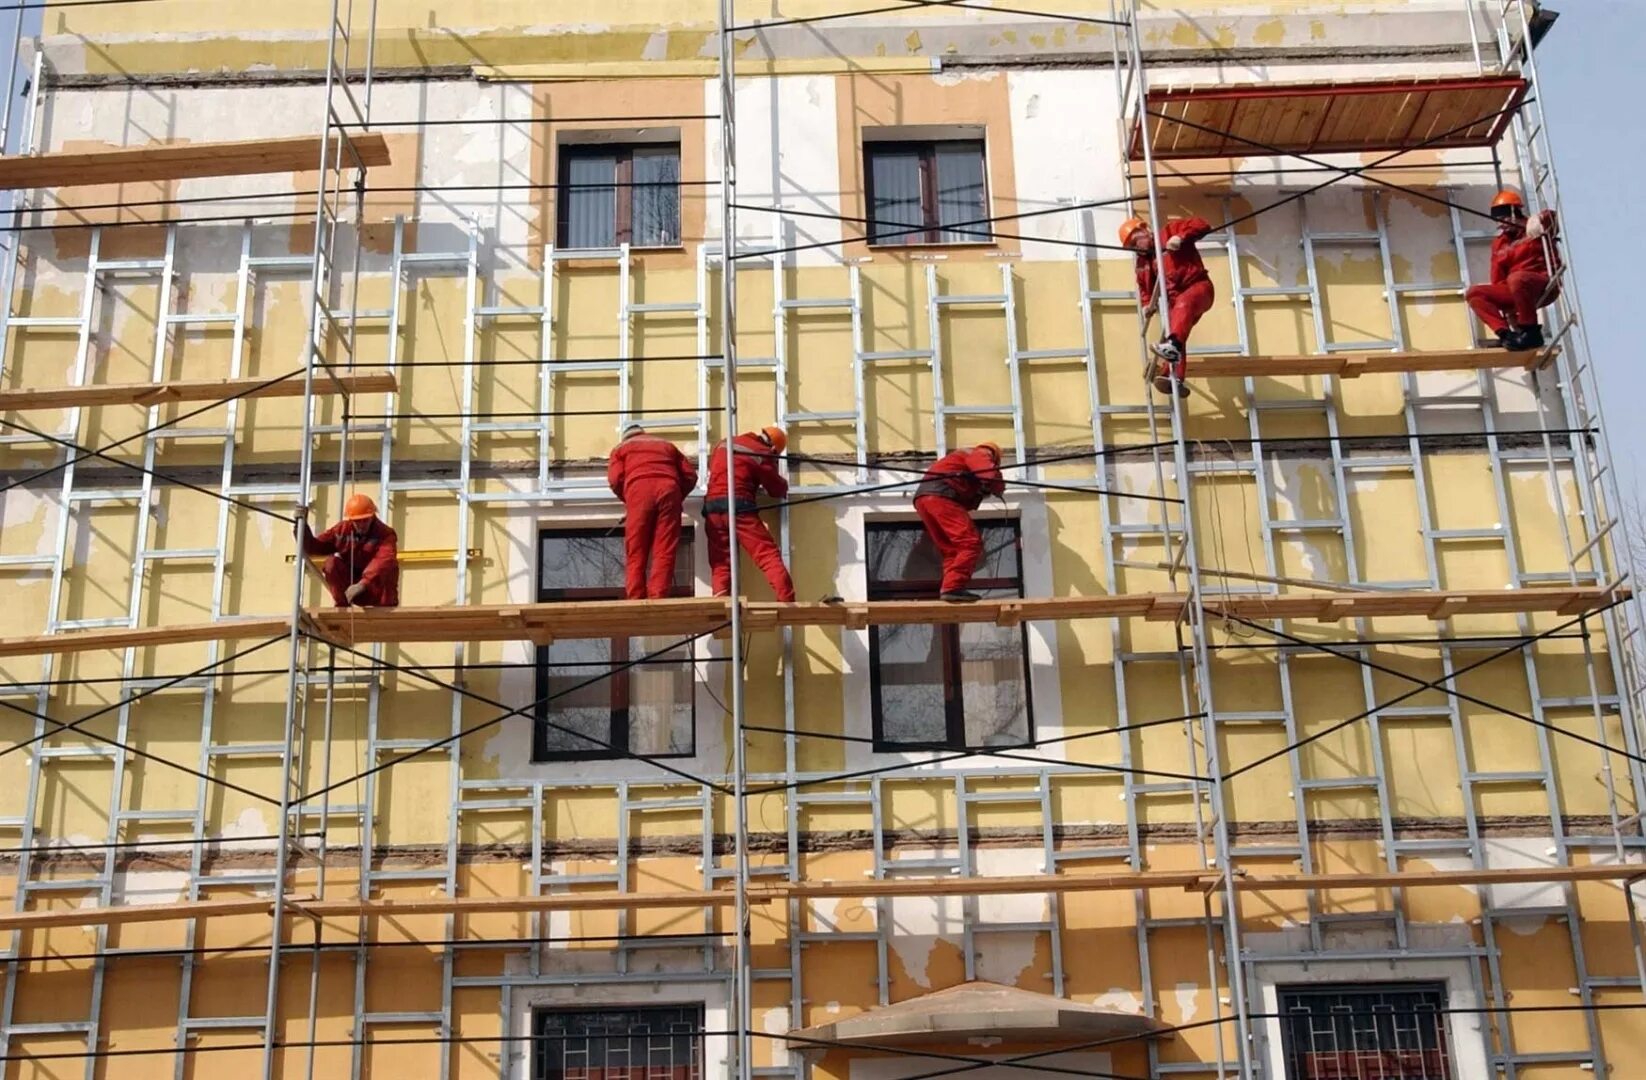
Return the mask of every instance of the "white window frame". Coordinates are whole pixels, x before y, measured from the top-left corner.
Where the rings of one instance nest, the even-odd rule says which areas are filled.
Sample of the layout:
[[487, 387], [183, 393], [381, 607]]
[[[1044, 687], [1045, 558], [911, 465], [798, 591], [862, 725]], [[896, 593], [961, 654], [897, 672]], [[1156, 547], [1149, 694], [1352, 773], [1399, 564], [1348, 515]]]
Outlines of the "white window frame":
[[731, 1029], [729, 988], [724, 980], [652, 982], [632, 979], [621, 984], [594, 982], [537, 986], [514, 986], [509, 1014], [503, 1017], [505, 1035], [525, 1049], [512, 1056], [509, 1080], [531, 1080], [533, 1073], [532, 1015], [539, 1008], [572, 1009], [593, 1009], [611, 1006], [636, 1007], [702, 1004], [704, 1012], [703, 1075], [707, 1077], [730, 1076], [730, 1038], [723, 1033]]

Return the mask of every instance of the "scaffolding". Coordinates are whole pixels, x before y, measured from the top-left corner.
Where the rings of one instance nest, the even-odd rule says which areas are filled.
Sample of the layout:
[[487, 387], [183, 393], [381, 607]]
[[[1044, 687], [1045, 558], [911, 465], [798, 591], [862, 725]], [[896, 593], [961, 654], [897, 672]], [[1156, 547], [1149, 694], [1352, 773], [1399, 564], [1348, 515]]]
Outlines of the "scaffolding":
[[[1125, 198], [1054, 209], [1071, 220], [1082, 340], [1054, 347], [1023, 347], [1018, 279], [1003, 261], [997, 293], [950, 292], [934, 262], [920, 267], [925, 345], [879, 350], [869, 329], [862, 266], [846, 261], [836, 295], [789, 295], [796, 210], [738, 199], [738, 35], [788, 20], [741, 20], [734, 0], [718, 0], [716, 114], [720, 162], [701, 182], [719, 210], [719, 237], [698, 242], [691, 300], [646, 300], [630, 244], [598, 251], [544, 245], [535, 298], [514, 297], [478, 220], [458, 247], [425, 246], [404, 216], [390, 225], [386, 307], [365, 308], [368, 169], [387, 160], [374, 98], [377, 5], [332, 0], [320, 132], [297, 147], [182, 155], [156, 169], [273, 169], [298, 150], [319, 158], [310, 254], [256, 255], [252, 220], [243, 223], [234, 293], [222, 310], [176, 310], [180, 222], [168, 222], [160, 259], [105, 258], [94, 226], [76, 316], [16, 312], [27, 202], [12, 212], [0, 353], [27, 331], [75, 337], [71, 387], [0, 391], [3, 415], [62, 410], [67, 426], [52, 433], [9, 419], [0, 445], [50, 446], [62, 455], [51, 555], [0, 555], [0, 567], [50, 573], [46, 634], [0, 639], [0, 656], [42, 656], [38, 680], [0, 687], [0, 705], [33, 721], [24, 816], [0, 821], [19, 846], [0, 1028], [0, 1059], [29, 1037], [78, 1038], [87, 1078], [98, 1074], [108, 967], [157, 950], [110, 944], [110, 928], [152, 920], [184, 922], [174, 1072], [181, 1080], [203, 1035], [242, 1034], [260, 1049], [263, 1076], [316, 1075], [323, 970], [334, 955], [352, 965], [351, 1076], [362, 1077], [375, 1042], [435, 1045], [442, 1080], [453, 1074], [455, 997], [495, 991], [501, 1004], [497, 1075], [511, 1077], [535, 1034], [513, 1029], [516, 997], [532, 987], [631, 983], [647, 951], [684, 949], [695, 961], [643, 979], [724, 986], [732, 1067], [739, 1078], [810, 1075], [797, 1049], [756, 1022], [756, 999], [769, 987], [804, 1026], [803, 950], [837, 945], [872, 952], [877, 1002], [892, 1005], [891, 900], [923, 894], [959, 898], [965, 978], [977, 978], [978, 941], [993, 933], [1045, 938], [1053, 994], [1068, 996], [1062, 901], [1072, 891], [1131, 893], [1142, 1011], [1158, 1018], [1150, 944], [1175, 935], [1203, 937], [1215, 1052], [1195, 1062], [1146, 1048], [1150, 1076], [1267, 1077], [1265, 1011], [1251, 989], [1268, 965], [1344, 958], [1326, 939], [1337, 924], [1377, 928], [1390, 944], [1353, 952], [1355, 960], [1464, 959], [1492, 1030], [1491, 1063], [1511, 1080], [1540, 1065], [1608, 1069], [1598, 1018], [1606, 989], [1646, 990], [1646, 952], [1633, 908], [1646, 790], [1637, 650], [1641, 621], [1619, 532], [1619, 496], [1572, 271], [1555, 301], [1551, 344], [1533, 353], [1419, 350], [1402, 317], [1408, 297], [1461, 296], [1471, 283], [1470, 252], [1489, 238], [1452, 198], [1396, 184], [1378, 167], [1428, 148], [1490, 147], [1493, 173], [1514, 172], [1532, 210], [1562, 209], [1539, 94], [1527, 0], [1496, 0], [1482, 33], [1477, 3], [1467, 3], [1475, 77], [1389, 92], [1429, 107], [1362, 141], [1269, 138], [1261, 117], [1238, 129], [1152, 89], [1137, 0], [1111, 0], [1107, 18], [1017, 13], [1099, 30], [1110, 39]], [[788, 456], [796, 494], [780, 508], [784, 558], [796, 540], [792, 505], [910, 488], [920, 475], [872, 453], [866, 418], [873, 371], [910, 364], [930, 379], [931, 446], [942, 456], [962, 422], [996, 423], [1013, 433], [1012, 480], [1096, 500], [1106, 595], [990, 601], [963, 608], [916, 601], [768, 604], [747, 600], [735, 557], [730, 601], [696, 598], [652, 605], [483, 603], [471, 566], [481, 509], [605, 503], [605, 486], [552, 460], [559, 402], [579, 373], [617, 380], [616, 423], [692, 435], [706, 468], [717, 416], [731, 457], [740, 377], [771, 379], [782, 424], [795, 431], [849, 431], [853, 451], [837, 460]], [[797, 630], [966, 621], [1006, 627], [1100, 620], [1112, 649], [1116, 727], [1121, 745], [1113, 767], [1013, 751], [968, 750], [870, 770], [807, 771], [796, 708]], [[512, 705], [466, 684], [470, 642], [644, 636], [650, 651], [593, 679], [684, 649], [706, 684], [718, 660], [730, 674], [728, 768], [707, 777], [647, 755], [655, 779], [471, 778], [462, 770], [461, 741], [548, 702]], [[1202, 245], [1226, 253], [1238, 340], [1193, 348], [1192, 376], [1240, 379], [1246, 435], [1208, 445], [1195, 436], [1186, 398], [1117, 400], [1106, 374], [1148, 355], [1140, 316], [1137, 355], [1105, 356], [1103, 311], [1137, 309], [1134, 290], [1102, 288], [1094, 210], [1134, 205], [1164, 223], [1167, 193], [1196, 183], [1164, 162], [1254, 155], [1284, 160], [1278, 201], [1245, 214], [1222, 192], [1223, 226]], [[356, 485], [376, 488], [386, 519], [400, 500], [445, 500], [456, 510], [451, 606], [355, 614], [311, 611], [310, 562], [294, 557], [290, 611], [253, 617], [225, 610], [224, 581], [234, 511], [294, 521]], [[1462, 771], [1463, 837], [1403, 837], [1381, 748], [1361, 775], [1311, 776], [1290, 671], [1325, 656], [1355, 672], [1362, 697], [1338, 727], [1364, 722], [1377, 749], [1385, 726], [1446, 724]], [[456, 413], [458, 461], [453, 477], [403, 476], [396, 468], [397, 401], [419, 359], [401, 356], [411, 281], [427, 274], [459, 281], [464, 297]], [[1519, 1049], [1497, 943], [1504, 920], [1532, 913], [1558, 918], [1568, 930], [1588, 1046], [1556, 1053]], [[146, 756], [129, 729], [137, 702], [173, 690], [199, 694], [199, 758], [178, 767], [198, 780], [191, 807], [124, 809], [129, 761]], [[140, 507], [126, 611], [110, 618], [62, 620], [74, 506]], [[88, 876], [41, 873], [34, 856], [54, 846], [35, 818], [54, 761], [90, 758], [111, 762], [107, 828]], [[270, 870], [209, 870], [209, 796], [231, 762], [278, 761], [279, 796], [243, 790], [278, 813]], [[88, 1015], [72, 1022], [19, 1022], [15, 1002], [29, 933], [79, 924], [95, 927]], [[215, 547], [166, 548], [153, 539], [160, 447], [183, 438], [221, 444]], [[1363, 568], [1349, 493], [1364, 477], [1404, 477], [1416, 490], [1426, 579], [1389, 582]], [[381, 777], [414, 758], [443, 768], [451, 809], [440, 850], [418, 867], [392, 866], [380, 855]], [[151, 281], [160, 299], [149, 384], [99, 384], [92, 373], [97, 299], [113, 279]], [[193, 992], [214, 919], [268, 918], [264, 1009], [230, 1015]], [[302, 364], [271, 379], [242, 369], [253, 292], [261, 278], [308, 275], [308, 331]], [[1324, 245], [1375, 251], [1384, 281], [1388, 336], [1344, 343], [1330, 333], [1318, 257]], [[285, 644], [283, 737], [254, 744], [217, 737], [218, 675]], [[574, 261], [617, 276], [618, 355], [593, 360], [556, 355], [558, 279]], [[1448, 528], [1431, 515], [1425, 446], [1449, 438], [1484, 447], [1500, 528]], [[1482, 791], [1535, 786], [1545, 800], [1556, 846], [1549, 869], [1492, 866], [1477, 808]], [[236, 453], [243, 401], [300, 396], [302, 424], [295, 483], [240, 481]], [[161, 910], [117, 902], [117, 860], [140, 826], [176, 829], [190, 861], [185, 902]], [[970, 403], [944, 381], [947, 320], [960, 309], [999, 315], [1010, 399]], [[530, 820], [529, 892], [516, 898], [463, 896], [464, 835], [498, 814]], [[1318, 864], [1309, 800], [1346, 791], [1375, 802], [1383, 874], [1337, 874]], [[1027, 383], [1046, 368], [1079, 372], [1086, 387], [1091, 446], [1058, 456], [1031, 445], [1024, 418]], [[851, 410], [809, 409], [791, 382], [806, 318], [849, 317]], [[1403, 282], [1395, 268], [1388, 200], [1401, 193], [1442, 205], [1458, 279]], [[559, 800], [595, 788], [611, 803], [619, 832], [610, 870], [556, 867], [544, 844]], [[49, 715], [67, 655], [112, 648], [122, 656], [112, 738]], [[807, 877], [807, 822], [845, 807], [872, 819], [870, 880], [841, 883]], [[1638, 977], [1596, 974], [1585, 958], [1579, 883], [1622, 883]], [[481, 336], [500, 323], [536, 328], [535, 412], [490, 409]], [[899, 783], [941, 789], [955, 809], [955, 852], [898, 856], [886, 807]], [[1250, 843], [1237, 830], [1232, 785], [1269, 760], [1284, 761], [1297, 811], [1294, 835]], [[1414, 940], [1409, 893], [1458, 884], [1483, 888], [1478, 944], [1448, 952]], [[441, 969], [438, 1007], [385, 1012], [367, 990], [373, 958], [393, 943], [427, 948]], [[1609, 807], [1604, 831], [1572, 834], [1563, 821], [1554, 760], [1565, 737], [1598, 751]], [[1278, 210], [1296, 214], [1306, 276], [1302, 285], [1248, 283], [1243, 219]], [[1229, 480], [1256, 489], [1262, 551], [1248, 574], [1217, 557], [1223, 525], [1197, 514], [1196, 492]], [[148, 569], [169, 561], [211, 565], [213, 601], [205, 623], [146, 628]], [[1532, 570], [1512, 527], [1512, 477], [1540, 471], [1554, 500], [1566, 567]], [[613, 912], [612, 970], [557, 972], [544, 963], [553, 912]], [[1001, 807], [1038, 815], [1039, 877], [991, 875], [970, 833]], [[1476, 767], [1466, 704], [1507, 712], [1535, 729], [1539, 771]], [[1243, 895], [1303, 893], [1308, 948], [1277, 955], [1243, 941]], [[1232, 709], [1213, 681], [1222, 653], [1236, 647], [1273, 653], [1282, 708]], [[1304, 443], [1325, 458], [1331, 515], [1300, 517], [1281, 506], [1271, 454]], [[1097, 783], [1117, 791], [1124, 843], [1076, 848], [1059, 842], [1058, 806]], [[1341, 413], [1341, 379], [1399, 374], [1402, 432], [1359, 436]], [[1375, 617], [1427, 617], [1440, 677], [1427, 680], [1377, 660]], [[1289, 358], [1254, 353], [1250, 312], [1276, 300], [1306, 306], [1315, 350]], [[1144, 832], [1150, 806], [1188, 802], [1198, 867], [1151, 868]], [[746, 656], [756, 634], [775, 634], [782, 668], [781, 725], [748, 720]], [[384, 705], [390, 675], [446, 696], [444, 735], [398, 735]], [[635, 868], [654, 821], [700, 870], [694, 890], [646, 891]], [[171, 377], [176, 335], [227, 326], [232, 360], [226, 382]], [[1511, 590], [1449, 590], [1442, 569], [1449, 546], [1500, 544]], [[1283, 552], [1289, 537], [1339, 537], [1346, 575], [1299, 593]], [[636, 401], [641, 365], [662, 359], [694, 365], [695, 405], [651, 412]], [[1557, 638], [1581, 641], [1587, 686], [1580, 694], [1544, 694], [1531, 645]], [[108, 456], [87, 413], [116, 402], [146, 408], [139, 466]], [[1364, 184], [1371, 222], [1359, 231], [1314, 228], [1309, 197], [1346, 178]], [[770, 273], [773, 355], [741, 355], [739, 280]], [[1522, 714], [1455, 685], [1489, 662], [1519, 656], [1532, 699]], [[476, 447], [497, 437], [529, 440], [537, 452], [530, 482], [488, 491]], [[1132, 716], [1127, 666], [1170, 668], [1180, 703], [1176, 716]], [[1502, 418], [1492, 380], [1502, 368], [1528, 373], [1538, 424], [1516, 429]], [[139, 650], [163, 642], [201, 642], [205, 663], [183, 676], [142, 675]], [[1157, 726], [1181, 734], [1188, 772], [1149, 770], [1131, 734]], [[330, 751], [344, 706], [362, 711], [364, 762], [339, 777]], [[979, 915], [980, 896], [1044, 892], [1044, 918], [996, 922]], [[643, 328], [656, 321], [690, 325], [693, 355], [645, 356]], [[787, 968], [756, 963], [755, 909], [786, 925]], [[1494, 885], [1552, 884], [1560, 899], [1542, 908], [1493, 906]], [[1513, 615], [1516, 633], [1484, 641], [1453, 631], [1451, 620], [1483, 612]], [[1234, 767], [1224, 758], [1230, 731], [1269, 733], [1282, 749]], [[328, 894], [328, 851], [358, 847], [354, 900]], [[870, 929], [832, 927], [818, 900], [863, 897]], [[81, 487], [75, 466], [93, 457], [131, 474], [128, 487]], [[779, 797], [782, 825], [759, 846], [748, 828], [751, 801]], [[1338, 913], [1322, 896], [1346, 887], [1386, 890], [1377, 909]], [[525, 920], [519, 937], [471, 936], [466, 919], [505, 912]], [[396, 939], [383, 928], [395, 914], [439, 918], [433, 940]], [[448, 666], [392, 659], [386, 644], [451, 644]], [[1319, 376], [1318, 396], [1270, 395], [1269, 376]], [[1133, 620], [1170, 625], [1172, 648], [1137, 647]], [[645, 909], [674, 913], [690, 930], [659, 935], [638, 925]], [[750, 746], [781, 739], [781, 772], [751, 769]], [[43, 71], [37, 58], [22, 145], [33, 150]], [[1434, 394], [1425, 374], [1466, 372], [1474, 391]], [[1363, 149], [1384, 154], [1369, 165], [1338, 166], [1312, 156]], [[1200, 915], [1161, 914], [1160, 895], [1198, 895]], [[1464, 859], [1467, 866], [1424, 874], [1404, 868], [1407, 857]], [[505, 952], [520, 963], [480, 974], [461, 960]], [[383, 334], [381, 361], [361, 357], [365, 329]], [[380, 895], [406, 884], [434, 890], [426, 902]], [[70, 913], [39, 906], [52, 895], [91, 900]], [[1126, 466], [1153, 481], [1142, 494], [1118, 482]], [[924, 1052], [917, 1057], [975, 1065], [984, 1059]], [[1264, 874], [1276, 859], [1296, 862], [1297, 875]], [[64, 731], [88, 736], [87, 745], [52, 746]], [[1283, 435], [1301, 415], [1319, 435]], [[221, 408], [221, 426], [184, 423]], [[1166, 588], [1122, 589], [1134, 574]]]

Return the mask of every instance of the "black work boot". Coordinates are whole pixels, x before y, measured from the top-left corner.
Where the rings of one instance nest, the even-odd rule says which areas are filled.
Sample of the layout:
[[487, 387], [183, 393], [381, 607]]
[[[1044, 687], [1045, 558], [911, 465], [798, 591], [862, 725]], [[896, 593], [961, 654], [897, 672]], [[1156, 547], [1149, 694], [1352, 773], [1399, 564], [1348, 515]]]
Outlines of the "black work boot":
[[967, 603], [976, 602], [981, 598], [979, 594], [966, 589], [955, 589], [942, 592], [939, 598], [945, 602], [954, 603]]
[[1517, 327], [1514, 333], [1514, 347], [1519, 350], [1540, 349], [1546, 344], [1540, 323], [1527, 326]]
[[1513, 349], [1517, 347], [1513, 344], [1516, 338], [1516, 331], [1506, 327], [1506, 328], [1496, 331], [1496, 335], [1499, 347], [1506, 349]]

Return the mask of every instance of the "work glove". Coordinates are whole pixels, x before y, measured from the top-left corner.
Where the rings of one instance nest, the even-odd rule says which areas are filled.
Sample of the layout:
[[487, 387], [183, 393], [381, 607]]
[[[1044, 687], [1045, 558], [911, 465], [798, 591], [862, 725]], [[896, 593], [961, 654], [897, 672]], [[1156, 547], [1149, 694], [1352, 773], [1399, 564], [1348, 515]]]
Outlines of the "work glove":
[[293, 524], [294, 535], [301, 537], [310, 512], [310, 507], [306, 504], [298, 504], [295, 509]]
[[351, 605], [355, 604], [359, 596], [365, 591], [364, 585], [360, 583], [349, 585], [345, 591], [345, 600]]
[[1158, 311], [1158, 302], [1152, 299], [1144, 308], [1142, 312], [1143, 317], [1146, 323], [1156, 315]]
[[1527, 237], [1534, 240], [1543, 236], [1545, 232], [1545, 228], [1541, 215], [1530, 218], [1526, 228], [1526, 233]]
[[1179, 236], [1174, 236], [1167, 240], [1165, 246], [1168, 251], [1176, 252], [1181, 249], [1183, 242], [1183, 238]]

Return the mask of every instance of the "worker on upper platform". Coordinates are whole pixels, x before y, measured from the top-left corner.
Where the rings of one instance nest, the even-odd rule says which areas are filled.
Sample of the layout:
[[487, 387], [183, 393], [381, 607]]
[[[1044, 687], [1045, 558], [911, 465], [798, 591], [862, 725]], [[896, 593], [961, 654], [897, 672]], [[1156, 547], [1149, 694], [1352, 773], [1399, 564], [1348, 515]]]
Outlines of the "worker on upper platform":
[[775, 540], [758, 514], [757, 495], [761, 489], [777, 500], [786, 497], [789, 485], [777, 466], [788, 442], [783, 428], [769, 425], [760, 431], [738, 435], [733, 442], [736, 463], [734, 480], [728, 485], [726, 441], [722, 440], [711, 453], [708, 481], [703, 510], [714, 596], [730, 596], [731, 583], [729, 497], [734, 495], [738, 546], [749, 554], [765, 576], [779, 602], [794, 602], [795, 593], [791, 578]]
[[666, 598], [672, 585], [682, 526], [681, 521], [684, 499], [698, 483], [697, 465], [668, 440], [647, 432], [638, 424], [630, 424], [609, 457], [607, 477], [611, 489], [624, 503], [625, 595], [627, 599]]
[[345, 500], [344, 519], [317, 536], [308, 528], [308, 506], [299, 506], [297, 518], [303, 556], [327, 556], [322, 568], [322, 576], [337, 607], [397, 607], [399, 603], [399, 570], [396, 532], [377, 517], [377, 507], [370, 497], [356, 492]]
[[1164, 253], [1157, 261], [1155, 236], [1145, 221], [1134, 217], [1122, 224], [1119, 233], [1121, 245], [1136, 252], [1136, 278], [1146, 323], [1159, 309], [1158, 261], [1163, 261], [1166, 269], [1165, 292], [1168, 304], [1162, 340], [1151, 348], [1159, 360], [1151, 366], [1151, 379], [1157, 392], [1171, 393], [1171, 375], [1176, 377], [1179, 397], [1189, 394], [1184, 383], [1189, 334], [1212, 305], [1216, 293], [1196, 244], [1214, 230], [1208, 222], [1198, 217], [1170, 220], [1160, 229], [1158, 242]]
[[972, 448], [956, 450], [937, 460], [926, 472], [914, 495], [914, 506], [926, 530], [942, 558], [941, 599], [951, 602], [977, 601], [979, 595], [966, 588], [984, 552], [981, 535], [971, 516], [986, 496], [1003, 496], [1004, 480], [1000, 471], [1001, 449], [996, 443], [984, 442]]
[[1524, 200], [1516, 191], [1504, 190], [1493, 199], [1490, 213], [1500, 229], [1491, 247], [1491, 283], [1471, 286], [1465, 296], [1470, 307], [1495, 334], [1503, 347], [1513, 350], [1541, 348], [1545, 343], [1537, 310], [1554, 302], [1561, 292], [1557, 276], [1563, 266], [1558, 246], [1558, 224], [1554, 210], [1546, 209], [1528, 220]]

